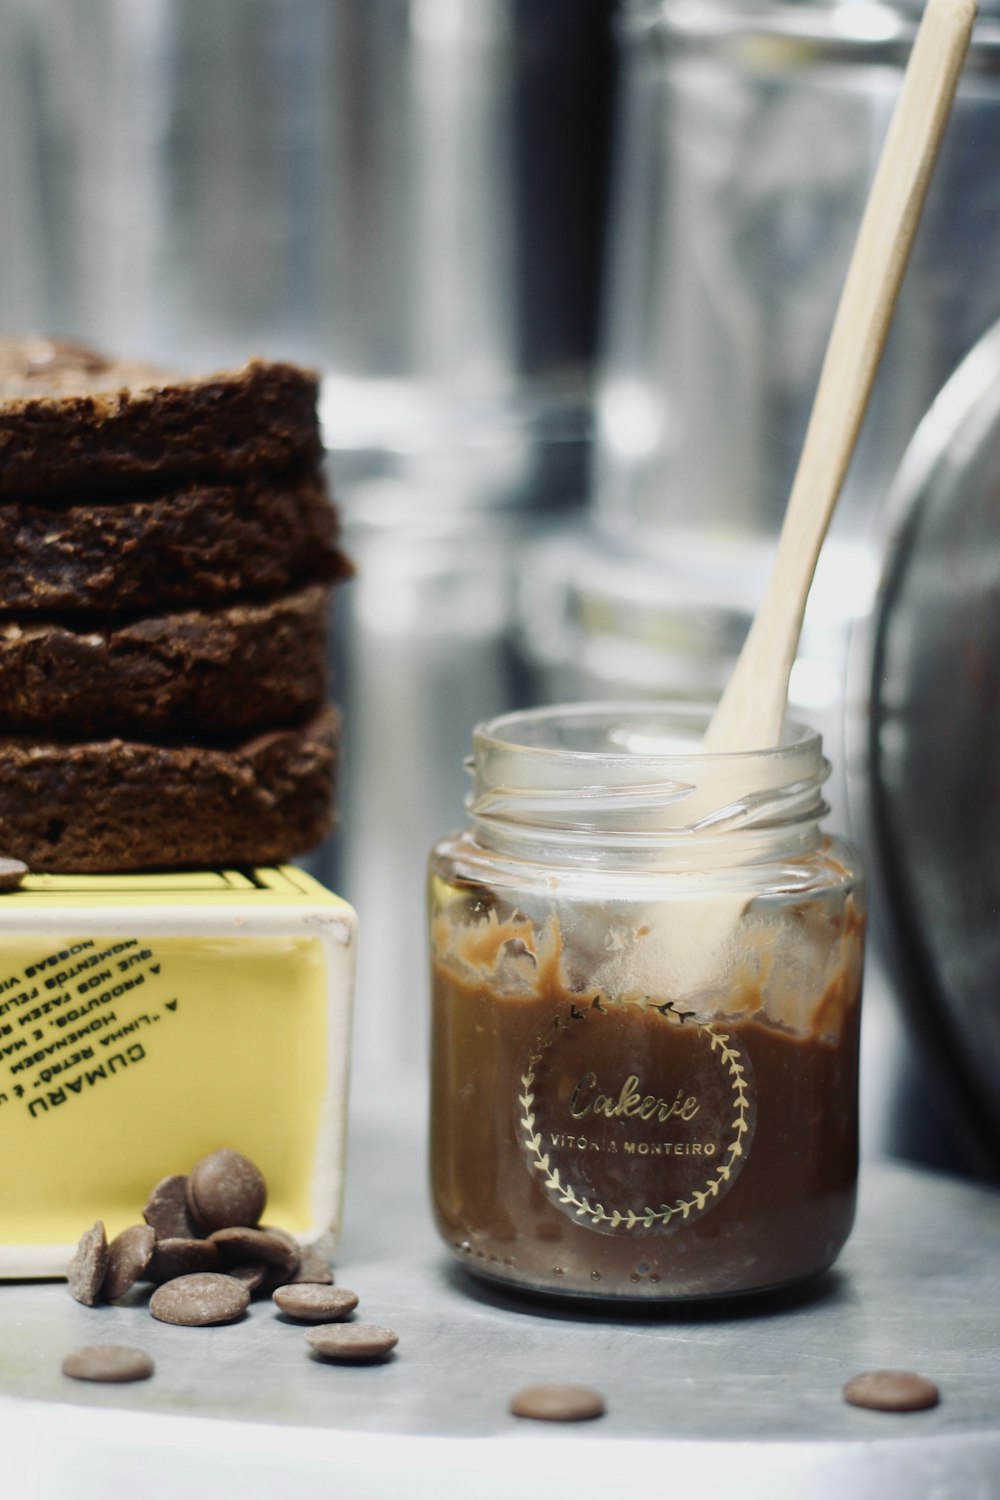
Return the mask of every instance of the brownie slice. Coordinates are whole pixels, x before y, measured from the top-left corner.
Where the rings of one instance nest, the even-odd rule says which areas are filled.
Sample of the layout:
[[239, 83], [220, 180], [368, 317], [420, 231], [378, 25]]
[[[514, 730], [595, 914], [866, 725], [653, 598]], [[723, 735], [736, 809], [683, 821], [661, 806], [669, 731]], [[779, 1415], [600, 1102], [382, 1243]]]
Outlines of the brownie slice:
[[28, 616], [0, 624], [0, 733], [64, 734], [76, 738], [216, 739], [257, 728], [297, 721], [319, 710], [326, 696], [326, 633], [330, 590], [317, 584], [302, 590], [255, 603], [142, 618], [107, 628], [76, 628], [65, 622], [37, 621]]
[[157, 487], [186, 478], [229, 480], [254, 472], [278, 473], [300, 460], [317, 461], [322, 453], [315, 407], [319, 384], [316, 373], [285, 363], [251, 360], [241, 370], [192, 379], [159, 372], [139, 364], [112, 361], [93, 350], [56, 341], [7, 339], [0, 341], [0, 497], [79, 493], [84, 487], [101, 485], [106, 493], [127, 491], [142, 483]]
[[184, 605], [211, 605], [236, 593], [284, 591], [303, 580], [334, 581], [351, 576], [351, 565], [337, 547], [338, 518], [322, 480], [312, 469], [277, 479], [253, 479], [242, 485], [211, 486], [194, 481], [158, 498], [100, 502], [100, 490], [92, 503], [48, 504], [35, 500], [0, 503], [0, 609], [62, 612], [141, 610], [147, 614]]
[[13, 738], [0, 739], [0, 852], [22, 860], [35, 872], [98, 872], [200, 866], [282, 863], [307, 851], [324, 837], [332, 825], [332, 796], [339, 725], [336, 711], [329, 707], [303, 728], [264, 733], [230, 750], [186, 746], [174, 748], [119, 740], [64, 743]]

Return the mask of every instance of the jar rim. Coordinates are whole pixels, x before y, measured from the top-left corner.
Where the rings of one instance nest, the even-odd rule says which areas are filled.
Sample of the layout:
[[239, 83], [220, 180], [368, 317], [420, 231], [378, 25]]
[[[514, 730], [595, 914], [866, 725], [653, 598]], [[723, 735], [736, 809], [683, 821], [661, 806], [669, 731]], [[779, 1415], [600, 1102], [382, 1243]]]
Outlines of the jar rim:
[[564, 831], [569, 834], [606, 833], [651, 836], [721, 833], [816, 820], [825, 810], [819, 791], [829, 771], [818, 732], [795, 721], [786, 721], [780, 745], [744, 752], [706, 753], [700, 748], [713, 711], [709, 705], [686, 702], [634, 700], [625, 702], [595, 701], [512, 711], [478, 724], [473, 732], [474, 754], [467, 763], [474, 785], [466, 806], [477, 821]]
[[[714, 710], [714, 705], [688, 701], [631, 699], [627, 700], [594, 700], [509, 711], [478, 723], [472, 732], [475, 750], [492, 748], [511, 752], [526, 751], [538, 756], [552, 756], [580, 762], [641, 760], [644, 765], [671, 765], [695, 759], [706, 765], [748, 764], [753, 761], [779, 762], [821, 750], [821, 736], [816, 730], [795, 720], [785, 720], [779, 745], [755, 750], [706, 754], [700, 747]], [[598, 728], [602, 721], [617, 726], [618, 743], [609, 743], [605, 748], [587, 749], [569, 744], [545, 744], [537, 733], [544, 726], [572, 728], [574, 720], [581, 730], [589, 724]], [[690, 744], [655, 752], [636, 743], [634, 748], [622, 747], [622, 736], [628, 732], [627, 721], [636, 720], [635, 736], [657, 716], [671, 720], [672, 742], [687, 734]], [[511, 732], [519, 726], [532, 733], [519, 736]]]

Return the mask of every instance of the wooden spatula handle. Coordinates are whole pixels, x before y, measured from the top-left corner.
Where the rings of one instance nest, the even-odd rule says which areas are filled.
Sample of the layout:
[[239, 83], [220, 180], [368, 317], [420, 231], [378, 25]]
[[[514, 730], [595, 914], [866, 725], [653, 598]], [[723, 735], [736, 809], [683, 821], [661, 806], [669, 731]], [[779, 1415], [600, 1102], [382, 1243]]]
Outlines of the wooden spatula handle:
[[874, 179], [832, 329], [768, 588], [706, 737], [706, 748], [719, 753], [761, 748], [778, 743], [806, 601], [821, 546], [854, 449], [893, 314], [901, 282], [966, 53], [976, 12], [976, 0], [928, 0]]

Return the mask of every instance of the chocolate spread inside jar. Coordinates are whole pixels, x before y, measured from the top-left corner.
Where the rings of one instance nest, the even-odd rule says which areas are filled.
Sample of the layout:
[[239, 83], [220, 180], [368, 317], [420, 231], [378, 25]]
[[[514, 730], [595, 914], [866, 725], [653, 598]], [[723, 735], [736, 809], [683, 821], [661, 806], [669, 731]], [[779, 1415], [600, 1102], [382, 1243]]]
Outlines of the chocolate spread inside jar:
[[[857, 1169], [857, 1050], [864, 925], [862, 882], [855, 853], [820, 833], [822, 761], [817, 736], [790, 727], [788, 747], [768, 754], [774, 764], [739, 768], [749, 792], [732, 800], [731, 765], [713, 786], [713, 758], [702, 756], [691, 793], [694, 754], [649, 754], [664, 741], [663, 710], [608, 705], [508, 717], [478, 731], [474, 827], [437, 845], [431, 860], [432, 1042], [431, 1182], [438, 1227], [447, 1246], [469, 1270], [535, 1290], [612, 1298], [690, 1298], [748, 1292], [788, 1284], [819, 1272], [833, 1261], [852, 1227]], [[705, 824], [705, 797], [722, 814]]]

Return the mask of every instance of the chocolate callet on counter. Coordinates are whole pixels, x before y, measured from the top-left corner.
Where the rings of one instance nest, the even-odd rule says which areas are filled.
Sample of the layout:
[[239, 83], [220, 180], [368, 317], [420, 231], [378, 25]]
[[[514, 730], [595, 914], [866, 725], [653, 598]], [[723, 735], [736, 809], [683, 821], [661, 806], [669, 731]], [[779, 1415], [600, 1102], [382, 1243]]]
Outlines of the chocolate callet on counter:
[[245, 1313], [250, 1301], [250, 1291], [233, 1278], [222, 1274], [209, 1272], [181, 1276], [160, 1286], [150, 1300], [150, 1312], [160, 1321], [181, 1326], [198, 1327], [211, 1326], [233, 1322]]
[[915, 1372], [887, 1369], [880, 1369], [859, 1374], [847, 1382], [843, 1389], [844, 1400], [851, 1405], [886, 1412], [912, 1412], [930, 1409], [940, 1402], [940, 1394], [936, 1384]]
[[69, 1291], [76, 1300], [86, 1306], [95, 1306], [100, 1299], [101, 1289], [107, 1273], [109, 1253], [104, 1223], [99, 1220], [82, 1235], [75, 1254], [69, 1264], [66, 1275]]
[[509, 1403], [510, 1414], [518, 1417], [546, 1421], [570, 1422], [596, 1419], [605, 1413], [605, 1402], [600, 1393], [588, 1387], [572, 1384], [550, 1383], [523, 1388], [512, 1397]]
[[158, 1239], [189, 1239], [198, 1237], [198, 1232], [188, 1212], [186, 1191], [187, 1176], [179, 1174], [174, 1174], [163, 1179], [154, 1187], [143, 1210], [143, 1218], [154, 1230]]
[[283, 1314], [302, 1321], [319, 1324], [343, 1321], [356, 1309], [359, 1300], [357, 1294], [345, 1288], [316, 1284], [299, 1283], [276, 1289], [273, 1294], [273, 1300]]
[[258, 1168], [246, 1157], [231, 1148], [221, 1148], [199, 1161], [187, 1178], [187, 1199], [189, 1211], [196, 1222], [208, 1232], [234, 1227], [252, 1227], [258, 1223], [266, 1202], [266, 1185]]
[[280, 1230], [235, 1226], [214, 1232], [209, 1240], [217, 1249], [224, 1263], [242, 1264], [259, 1262], [289, 1276], [294, 1275], [299, 1268], [300, 1256], [297, 1244], [292, 1237]]
[[124, 1383], [149, 1378], [154, 1372], [155, 1367], [151, 1358], [143, 1351], [129, 1346], [103, 1344], [82, 1347], [72, 1351], [62, 1361], [62, 1374], [78, 1380], [97, 1382]]
[[263, 1263], [254, 1264], [249, 1263], [236, 1265], [226, 1265], [224, 1273], [244, 1285], [252, 1295], [263, 1285], [268, 1269]]
[[398, 1335], [392, 1330], [382, 1326], [362, 1323], [333, 1323], [310, 1328], [305, 1335], [307, 1343], [315, 1353], [325, 1360], [350, 1363], [375, 1361], [386, 1357], [398, 1344]]
[[124, 1295], [145, 1273], [153, 1256], [156, 1242], [155, 1232], [148, 1224], [129, 1226], [113, 1239], [108, 1249], [108, 1267], [101, 1292], [106, 1300], [113, 1301]]
[[314, 1284], [333, 1285], [334, 1278], [327, 1255], [316, 1246], [312, 1245], [302, 1248], [299, 1268], [295, 1276], [291, 1278], [291, 1284], [300, 1282]]
[[205, 1271], [213, 1271], [219, 1268], [220, 1260], [217, 1248], [208, 1240], [195, 1238], [165, 1238], [157, 1241], [148, 1269], [147, 1279], [159, 1283], [166, 1282], [183, 1275]]

